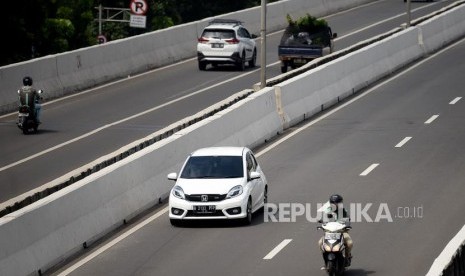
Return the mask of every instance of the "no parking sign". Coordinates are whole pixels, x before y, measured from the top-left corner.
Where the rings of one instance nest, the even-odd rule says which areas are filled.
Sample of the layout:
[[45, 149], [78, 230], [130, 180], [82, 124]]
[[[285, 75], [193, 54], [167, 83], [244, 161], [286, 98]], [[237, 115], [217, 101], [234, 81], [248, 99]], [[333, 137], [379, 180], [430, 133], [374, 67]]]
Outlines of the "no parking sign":
[[99, 35], [97, 38], [99, 44], [102, 44], [107, 42], [107, 40], [105, 36], [103, 35]]
[[144, 0], [132, 0], [130, 4], [130, 9], [132, 14], [137, 15], [145, 15], [147, 11], [148, 7], [147, 2]]
[[146, 27], [146, 17], [145, 15], [148, 9], [147, 1], [143, 0], [132, 0], [130, 4], [131, 15], [130, 18], [130, 25], [131, 27], [144, 28]]

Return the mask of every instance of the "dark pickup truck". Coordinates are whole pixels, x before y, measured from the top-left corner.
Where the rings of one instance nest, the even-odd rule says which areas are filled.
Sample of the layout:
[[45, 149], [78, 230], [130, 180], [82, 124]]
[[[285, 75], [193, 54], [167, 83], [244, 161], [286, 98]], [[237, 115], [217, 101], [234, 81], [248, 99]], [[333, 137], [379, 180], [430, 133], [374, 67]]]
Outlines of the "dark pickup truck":
[[286, 73], [289, 66], [294, 69], [316, 58], [320, 57], [333, 51], [333, 39], [337, 37], [336, 33], [332, 33], [331, 28], [325, 27], [314, 33], [310, 33], [306, 31], [300, 31], [293, 29], [287, 28], [283, 35], [279, 46], [278, 47], [278, 53], [281, 64], [281, 72]]

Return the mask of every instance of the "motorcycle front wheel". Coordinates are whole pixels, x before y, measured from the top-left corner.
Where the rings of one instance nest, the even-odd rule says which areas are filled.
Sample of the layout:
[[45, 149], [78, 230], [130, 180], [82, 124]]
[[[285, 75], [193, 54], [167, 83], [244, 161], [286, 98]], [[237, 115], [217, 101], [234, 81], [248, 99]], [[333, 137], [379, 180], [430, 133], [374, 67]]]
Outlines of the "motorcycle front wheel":
[[336, 276], [336, 265], [335, 261], [328, 260], [326, 266], [326, 270], [329, 276]]

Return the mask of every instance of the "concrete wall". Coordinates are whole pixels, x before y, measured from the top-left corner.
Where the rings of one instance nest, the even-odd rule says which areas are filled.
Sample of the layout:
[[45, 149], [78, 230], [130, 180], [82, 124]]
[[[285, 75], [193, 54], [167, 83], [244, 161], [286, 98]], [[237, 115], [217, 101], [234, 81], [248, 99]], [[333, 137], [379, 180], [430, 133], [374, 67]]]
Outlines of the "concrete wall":
[[[458, 17], [457, 24], [461, 24], [465, 19], [465, 7], [459, 7], [460, 12], [452, 12], [418, 26], [404, 31], [319, 67], [284, 83], [260, 91], [233, 106], [178, 132], [166, 139], [158, 142], [48, 197], [0, 219], [0, 275], [25, 275], [36, 274], [39, 269], [43, 271], [72, 253], [82, 248], [82, 244], [92, 240], [122, 224], [123, 220], [130, 218], [158, 202], [158, 198], [165, 198], [173, 184], [166, 179], [167, 173], [179, 170], [187, 154], [200, 147], [215, 145], [243, 145], [251, 147], [262, 143], [287, 127], [303, 119], [303, 114], [312, 114], [318, 111], [318, 107], [337, 102], [337, 98], [345, 97], [355, 90], [379, 79], [408, 62], [426, 54], [422, 43], [430, 43], [422, 30], [427, 25], [438, 32], [448, 33], [450, 41], [465, 35], [465, 28], [455, 28], [445, 25], [443, 16]], [[455, 22], [451, 17], [447, 22]], [[453, 246], [458, 247], [457, 242]]]
[[[46, 100], [55, 98], [114, 80], [122, 78], [196, 56], [197, 39], [203, 29], [212, 18], [208, 18], [203, 20], [141, 35], [60, 54], [49, 56], [11, 65], [0, 67], [0, 114], [13, 111], [17, 108], [17, 89], [21, 86], [23, 77], [27, 75], [32, 77], [37, 88], [43, 89], [46, 93], [42, 94]], [[308, 12], [315, 16], [321, 16], [369, 2], [374, 0], [285, 0], [268, 5], [267, 24], [267, 30], [271, 32], [283, 28], [286, 24], [286, 14], [298, 16]], [[244, 22], [251, 32], [258, 35], [260, 30], [260, 7], [255, 7], [243, 11], [222, 15], [217, 18], [236, 18]]]

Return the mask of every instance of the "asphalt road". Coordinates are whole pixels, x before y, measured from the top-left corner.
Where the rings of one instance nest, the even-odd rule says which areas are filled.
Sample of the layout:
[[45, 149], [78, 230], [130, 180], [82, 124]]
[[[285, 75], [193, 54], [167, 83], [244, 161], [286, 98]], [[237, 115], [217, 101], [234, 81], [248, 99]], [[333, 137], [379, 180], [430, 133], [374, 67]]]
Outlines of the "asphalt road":
[[[354, 241], [352, 266], [345, 275], [425, 275], [434, 260], [465, 222], [463, 211], [465, 207], [465, 129], [462, 124], [465, 117], [465, 80], [462, 75], [465, 70], [465, 40], [405, 70], [311, 121], [304, 122], [282, 137], [255, 151], [269, 181], [270, 204], [296, 203], [311, 206], [306, 213], [315, 216], [317, 204], [325, 202], [331, 193], [341, 193], [354, 215], [351, 234]], [[161, 275], [324, 275], [320, 268], [323, 264], [317, 243], [321, 233], [316, 230], [317, 224], [307, 220], [305, 216], [298, 216], [294, 222], [266, 222], [263, 214], [255, 214], [252, 226], [243, 227], [226, 222], [195, 223], [178, 228], [170, 226], [165, 204], [90, 250], [52, 275]], [[273, 249], [286, 240], [291, 241], [268, 259]], [[289, 208], [282, 204], [280, 210], [284, 218], [290, 218]], [[379, 164], [369, 171], [372, 164]]]
[[[16, 114], [0, 116], [0, 203], [13, 199], [86, 164], [104, 155], [108, 154], [133, 141], [139, 139], [189, 115], [193, 114], [245, 88], [251, 88], [259, 79], [259, 68], [238, 72], [228, 67], [202, 72], [198, 71], [196, 60], [190, 60], [109, 85], [57, 101], [44, 104], [40, 132], [36, 135], [23, 136], [15, 124]], [[403, 2], [386, 0], [327, 17], [328, 22], [339, 36], [336, 45], [336, 49], [341, 49], [372, 36], [389, 30], [405, 21], [405, 6]], [[280, 74], [277, 62], [277, 46], [281, 33], [269, 35], [267, 51], [268, 68], [267, 77], [272, 77]], [[431, 3], [414, 2], [412, 6], [415, 18], [439, 9], [452, 1], [439, 1]], [[140, 115], [127, 121], [127, 117]], [[153, 111], [142, 114], [146, 110]]]

